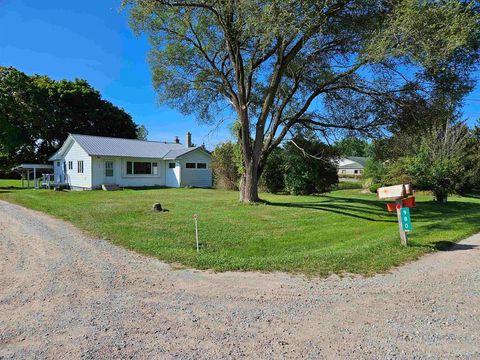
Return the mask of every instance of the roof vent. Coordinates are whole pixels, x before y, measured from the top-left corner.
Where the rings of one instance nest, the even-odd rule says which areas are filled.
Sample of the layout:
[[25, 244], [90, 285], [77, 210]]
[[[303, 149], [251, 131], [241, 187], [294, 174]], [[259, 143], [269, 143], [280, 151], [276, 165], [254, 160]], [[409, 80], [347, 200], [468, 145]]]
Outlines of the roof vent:
[[174, 141], [175, 144], [179, 144], [180, 142], [179, 137], [177, 136], [175, 136]]

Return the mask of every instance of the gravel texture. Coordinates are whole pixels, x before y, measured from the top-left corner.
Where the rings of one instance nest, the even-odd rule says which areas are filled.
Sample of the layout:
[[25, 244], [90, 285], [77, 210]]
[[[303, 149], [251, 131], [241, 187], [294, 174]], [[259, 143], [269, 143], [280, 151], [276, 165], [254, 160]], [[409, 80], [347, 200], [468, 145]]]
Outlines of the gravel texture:
[[175, 270], [156, 259], [145, 257], [98, 239], [88, 237], [71, 225], [43, 214], [0, 201], [0, 359], [49, 358], [71, 358], [94, 359], [103, 358], [168, 359], [258, 358], [267, 359], [298, 358], [306, 359], [331, 358], [365, 359], [410, 358], [480, 358], [480, 246], [480, 235], [473, 236], [449, 251], [431, 254], [394, 270], [390, 273], [369, 278], [332, 276], [326, 279], [311, 279], [279, 273], [214, 273], [190, 270]]

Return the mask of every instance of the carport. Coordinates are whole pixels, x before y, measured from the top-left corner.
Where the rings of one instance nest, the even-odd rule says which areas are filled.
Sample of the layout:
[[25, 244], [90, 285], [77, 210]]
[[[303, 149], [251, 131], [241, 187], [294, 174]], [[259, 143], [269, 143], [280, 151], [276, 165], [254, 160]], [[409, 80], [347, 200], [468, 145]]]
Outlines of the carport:
[[53, 184], [52, 174], [53, 172], [53, 165], [43, 164], [22, 164], [12, 169], [17, 172], [21, 175], [22, 184], [22, 188], [26, 187], [25, 186], [25, 180], [27, 184], [27, 188], [30, 188], [30, 181], [33, 180], [33, 188], [37, 189], [43, 186], [50, 188], [50, 184]]

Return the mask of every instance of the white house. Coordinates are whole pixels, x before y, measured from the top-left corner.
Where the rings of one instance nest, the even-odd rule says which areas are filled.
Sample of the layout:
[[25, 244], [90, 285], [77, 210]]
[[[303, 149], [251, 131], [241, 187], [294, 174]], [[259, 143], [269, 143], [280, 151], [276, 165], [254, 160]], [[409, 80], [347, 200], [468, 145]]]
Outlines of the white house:
[[186, 144], [181, 145], [177, 137], [173, 143], [95, 136], [74, 134], [70, 134], [61, 147], [49, 160], [54, 162], [54, 180], [56, 184], [68, 185], [72, 189], [84, 190], [101, 188], [102, 185], [117, 185], [121, 187], [152, 186], [182, 187], [186, 186], [199, 187], [212, 187], [211, 154], [202, 147], [195, 147], [191, 145], [191, 134], [187, 133]]
[[346, 158], [341, 158], [338, 164], [338, 174], [341, 178], [342, 175], [350, 175], [359, 176], [363, 175], [364, 170], [367, 159], [366, 157], [344, 157]]

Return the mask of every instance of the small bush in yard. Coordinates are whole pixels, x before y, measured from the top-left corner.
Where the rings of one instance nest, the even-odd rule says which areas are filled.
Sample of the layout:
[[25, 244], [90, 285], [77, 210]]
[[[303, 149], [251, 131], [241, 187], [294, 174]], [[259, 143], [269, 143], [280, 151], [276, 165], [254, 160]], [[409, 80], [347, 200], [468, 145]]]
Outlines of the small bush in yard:
[[331, 190], [332, 186], [338, 182], [337, 169], [332, 160], [336, 155], [336, 149], [321, 142], [313, 138], [307, 138], [300, 136], [296, 136], [292, 141], [287, 143], [284, 148], [285, 160], [285, 188], [288, 193], [297, 195], [301, 194], [304, 195], [316, 193], [322, 193]]
[[227, 142], [217, 145], [212, 154], [212, 163], [215, 185], [215, 187], [228, 190], [238, 190], [238, 186], [240, 178], [240, 172], [236, 155], [235, 148], [237, 145], [228, 140]]
[[372, 183], [374, 184], [371, 184], [369, 188], [370, 192], [375, 193], [377, 193], [378, 188], [382, 187], [382, 184], [376, 183]]
[[341, 190], [358, 189], [362, 189], [363, 187], [361, 182], [359, 181], [341, 181], [335, 186], [334, 186], [336, 189]]

